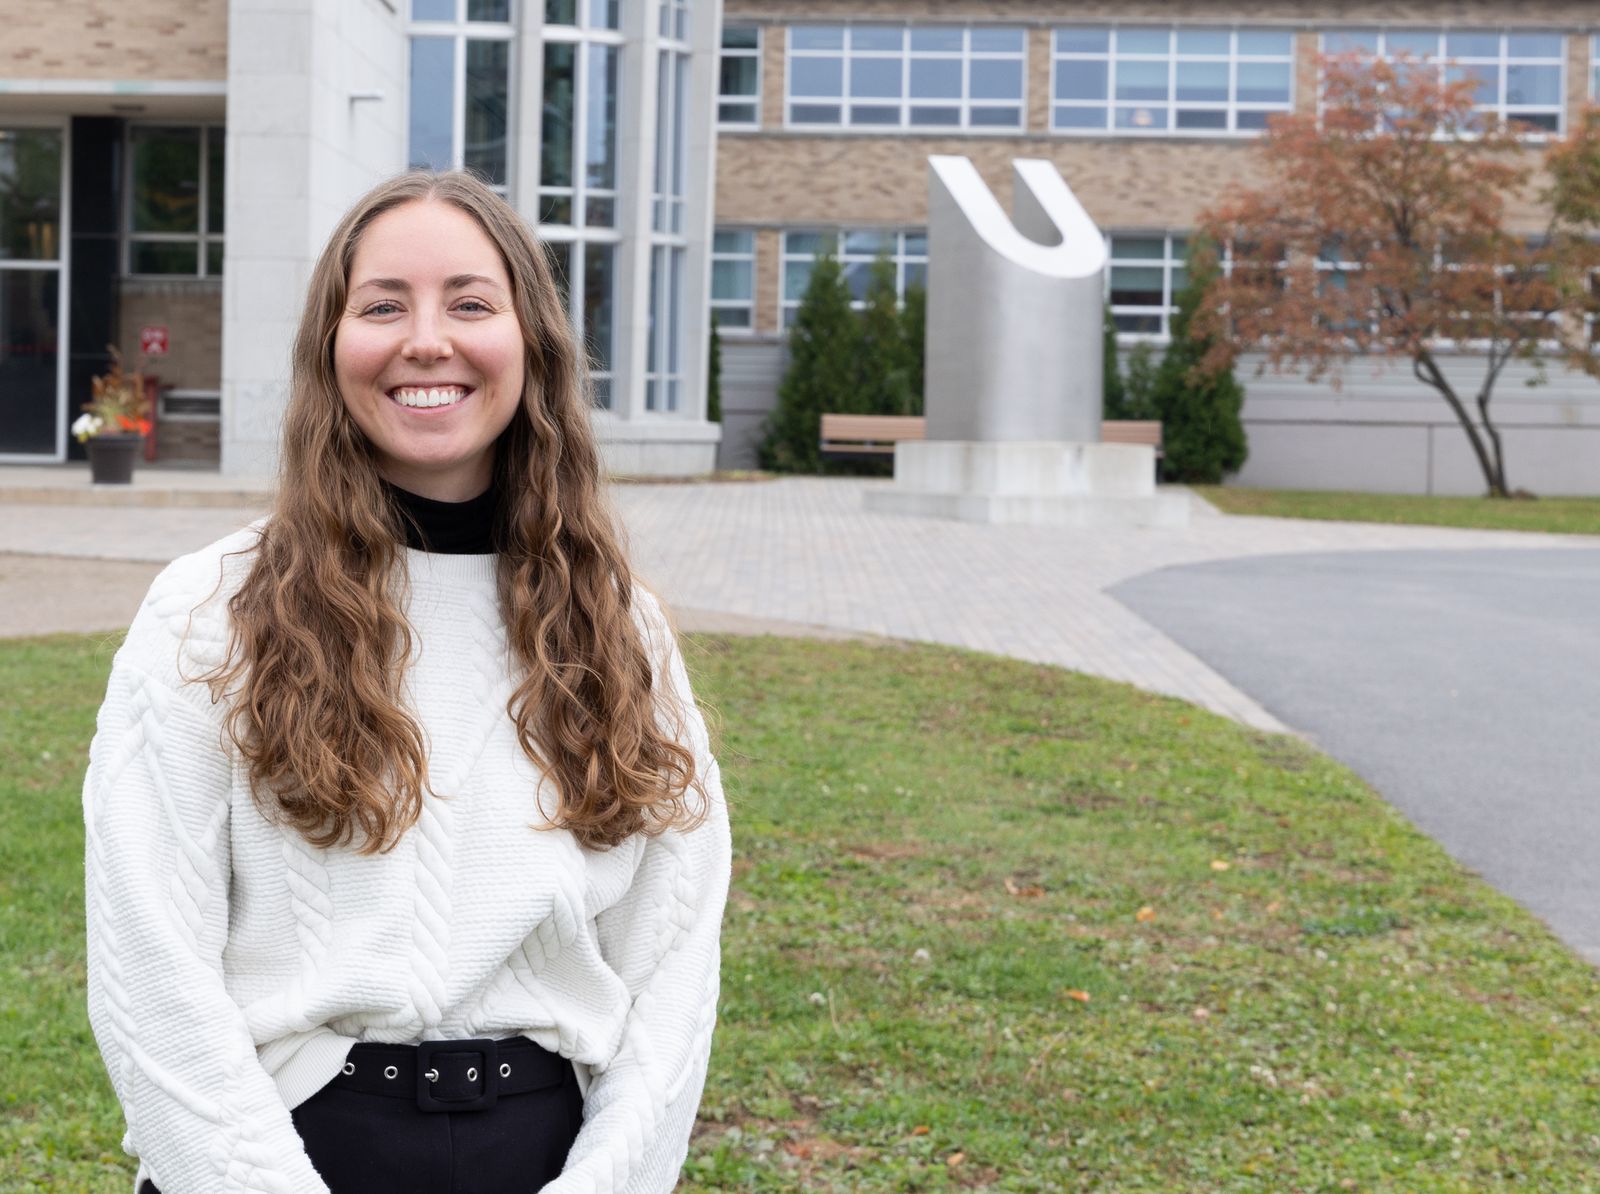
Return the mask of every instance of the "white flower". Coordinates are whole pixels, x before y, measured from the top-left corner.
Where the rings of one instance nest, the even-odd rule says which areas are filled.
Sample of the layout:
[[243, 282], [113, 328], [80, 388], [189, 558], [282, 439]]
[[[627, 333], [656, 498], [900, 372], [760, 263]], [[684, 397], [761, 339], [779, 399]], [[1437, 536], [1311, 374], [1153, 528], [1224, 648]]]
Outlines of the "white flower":
[[81, 443], [98, 434], [104, 425], [103, 420], [97, 416], [89, 413], [84, 413], [70, 425], [72, 433]]

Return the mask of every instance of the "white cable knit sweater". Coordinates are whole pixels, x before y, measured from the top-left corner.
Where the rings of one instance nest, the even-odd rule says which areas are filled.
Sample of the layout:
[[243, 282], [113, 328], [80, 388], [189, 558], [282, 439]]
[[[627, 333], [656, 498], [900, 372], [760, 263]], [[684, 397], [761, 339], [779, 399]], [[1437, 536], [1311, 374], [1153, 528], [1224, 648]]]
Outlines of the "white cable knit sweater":
[[165, 1194], [326, 1194], [292, 1126], [289, 1111], [332, 1079], [352, 1043], [524, 1035], [574, 1061], [587, 1084], [583, 1124], [561, 1178], [543, 1188], [556, 1194], [669, 1192], [676, 1182], [704, 1080], [718, 993], [719, 932], [730, 867], [729, 833], [717, 766], [661, 607], [640, 589], [637, 604], [659, 678], [684, 700], [692, 746], [711, 808], [702, 826], [591, 853], [543, 823], [534, 806], [554, 795], [519, 746], [505, 706], [514, 683], [496, 601], [494, 557], [408, 553], [410, 622], [418, 645], [407, 673], [408, 697], [429, 741], [432, 789], [420, 820], [388, 854], [316, 849], [259, 813], [205, 685], [184, 682], [219, 661], [227, 643], [226, 601], [248, 570], [255, 532], [249, 529], [175, 562], [158, 577], [116, 657], [90, 754], [85, 794], [90, 1019], [128, 1122], [126, 1146]]

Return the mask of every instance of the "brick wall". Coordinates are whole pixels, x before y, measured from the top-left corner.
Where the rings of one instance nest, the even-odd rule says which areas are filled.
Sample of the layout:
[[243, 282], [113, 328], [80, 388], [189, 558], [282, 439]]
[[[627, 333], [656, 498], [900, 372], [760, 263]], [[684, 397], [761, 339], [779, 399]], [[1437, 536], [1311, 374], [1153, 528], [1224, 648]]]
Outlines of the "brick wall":
[[4, 31], [0, 38], [0, 77], [85, 80], [222, 80], [226, 78], [228, 0], [70, 0], [5, 0]]

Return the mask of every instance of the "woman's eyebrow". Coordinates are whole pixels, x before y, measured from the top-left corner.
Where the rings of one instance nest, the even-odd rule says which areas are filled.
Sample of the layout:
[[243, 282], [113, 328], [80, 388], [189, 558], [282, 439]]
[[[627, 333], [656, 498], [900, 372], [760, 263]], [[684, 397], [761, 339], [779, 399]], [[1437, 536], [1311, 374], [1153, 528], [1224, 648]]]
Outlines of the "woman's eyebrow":
[[[463, 273], [446, 278], [444, 286], [447, 290], [460, 289], [475, 285], [487, 285], [503, 290], [503, 286], [492, 278], [481, 274]], [[352, 289], [358, 290], [370, 287], [393, 292], [410, 292], [412, 286], [405, 279], [381, 277], [364, 280]]]

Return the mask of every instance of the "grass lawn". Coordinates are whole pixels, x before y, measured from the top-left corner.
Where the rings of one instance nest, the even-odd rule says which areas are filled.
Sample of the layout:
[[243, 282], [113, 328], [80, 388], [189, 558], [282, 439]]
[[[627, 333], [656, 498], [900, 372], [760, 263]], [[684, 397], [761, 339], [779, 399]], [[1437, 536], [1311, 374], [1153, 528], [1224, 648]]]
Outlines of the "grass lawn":
[[1492, 500], [1480, 497], [1444, 497], [1325, 491], [1269, 490], [1197, 485], [1191, 488], [1225, 513], [1323, 520], [1433, 525], [1454, 527], [1600, 535], [1600, 498], [1541, 498], [1537, 500]]
[[[735, 807], [736, 874], [726, 923], [721, 1028], [684, 1189], [867, 1192], [930, 1190], [1189, 1192], [1600, 1190], [1600, 989], [1595, 976], [1527, 915], [1458, 868], [1341, 767], [1292, 740], [1257, 734], [1180, 703], [1054, 669], [937, 648], [704, 638], [690, 646], [691, 668], [724, 721], [723, 769]], [[0, 645], [0, 1126], [0, 1190], [127, 1191], [130, 1168], [116, 1148], [121, 1126], [84, 1019], [78, 781], [109, 649], [93, 639], [61, 638]]]

